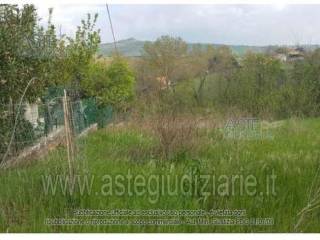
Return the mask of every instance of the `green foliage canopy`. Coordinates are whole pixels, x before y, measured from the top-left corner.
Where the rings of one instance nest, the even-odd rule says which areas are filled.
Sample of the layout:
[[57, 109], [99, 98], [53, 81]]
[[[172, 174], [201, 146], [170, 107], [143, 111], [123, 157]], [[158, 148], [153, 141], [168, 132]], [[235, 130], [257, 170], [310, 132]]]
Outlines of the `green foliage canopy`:
[[120, 57], [115, 57], [109, 66], [106, 66], [106, 64], [98, 61], [92, 62], [89, 66], [89, 70], [87, 74], [86, 79], [82, 84], [82, 88], [86, 91], [88, 95], [95, 96], [100, 106], [106, 106], [110, 105], [120, 110], [125, 110], [127, 107], [129, 102], [133, 100], [135, 87], [135, 79], [133, 73], [128, 64], [125, 60]]

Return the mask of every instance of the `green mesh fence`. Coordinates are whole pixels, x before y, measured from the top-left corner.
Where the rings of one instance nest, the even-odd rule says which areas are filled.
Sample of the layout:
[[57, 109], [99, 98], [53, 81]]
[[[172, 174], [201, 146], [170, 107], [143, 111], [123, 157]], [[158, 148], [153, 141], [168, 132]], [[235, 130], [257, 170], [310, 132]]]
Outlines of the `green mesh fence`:
[[97, 123], [99, 128], [103, 127], [110, 123], [112, 120], [113, 113], [113, 109], [110, 107], [104, 107], [106, 108], [102, 108], [98, 109], [97, 116]]
[[[55, 134], [64, 129], [64, 122], [63, 99], [62, 94], [64, 89], [54, 89], [49, 91], [48, 96], [44, 97], [41, 103], [30, 104], [24, 103], [20, 108], [20, 113], [18, 113], [18, 105], [12, 104], [0, 105], [0, 163], [8, 148], [14, 127], [15, 120], [18, 114], [18, 119], [8, 157], [13, 157], [19, 154], [26, 147], [35, 145], [40, 141]], [[113, 109], [110, 107], [106, 107], [102, 108], [98, 106], [94, 98], [88, 98], [74, 101], [70, 100], [70, 106], [72, 115], [71, 118], [74, 132], [77, 136], [86, 129], [96, 123], [100, 127], [104, 127], [112, 121], [113, 115]]]

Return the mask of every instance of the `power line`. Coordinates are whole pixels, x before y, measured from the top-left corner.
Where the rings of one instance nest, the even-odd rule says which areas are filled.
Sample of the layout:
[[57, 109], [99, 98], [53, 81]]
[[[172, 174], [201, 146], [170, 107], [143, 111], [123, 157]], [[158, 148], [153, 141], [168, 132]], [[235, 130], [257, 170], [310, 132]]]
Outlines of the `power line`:
[[113, 27], [110, 13], [108, 5], [108, 3], [106, 3], [106, 6], [109, 20], [112, 34], [113, 38], [114, 47], [115, 49], [115, 51], [118, 55], [118, 52], [116, 42], [114, 31]]

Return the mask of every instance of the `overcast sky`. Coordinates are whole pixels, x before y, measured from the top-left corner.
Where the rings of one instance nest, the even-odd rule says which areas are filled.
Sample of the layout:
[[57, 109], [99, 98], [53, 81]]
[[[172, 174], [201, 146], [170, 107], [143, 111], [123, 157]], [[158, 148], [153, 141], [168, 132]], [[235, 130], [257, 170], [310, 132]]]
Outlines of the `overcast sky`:
[[[109, 7], [117, 40], [124, 39], [132, 37], [141, 40], [153, 40], [162, 35], [180, 36], [185, 40], [189, 42], [221, 43], [228, 44], [260, 45], [281, 44], [320, 44], [320, 5], [291, 5], [277, 4], [275, 5], [110, 5]], [[112, 38], [105, 5], [78, 5], [58, 5], [54, 6], [44, 5], [37, 5], [39, 16], [46, 22], [48, 17], [48, 8], [53, 6], [53, 21], [58, 27], [61, 26], [62, 32], [70, 35], [74, 33], [76, 26], [80, 24], [81, 19], [86, 17], [86, 13], [99, 13], [97, 27], [101, 29], [101, 34], [102, 42], [111, 42]]]

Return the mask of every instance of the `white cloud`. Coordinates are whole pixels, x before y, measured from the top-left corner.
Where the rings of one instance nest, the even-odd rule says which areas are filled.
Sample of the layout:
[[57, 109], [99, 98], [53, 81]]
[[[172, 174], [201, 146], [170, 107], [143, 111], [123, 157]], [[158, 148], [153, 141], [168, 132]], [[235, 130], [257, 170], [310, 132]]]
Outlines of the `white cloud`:
[[[249, 44], [256, 45], [279, 44], [314, 43], [320, 43], [320, 32], [317, 25], [320, 20], [320, 5], [284, 5], [280, 0], [279, 4], [267, 5], [111, 5], [110, 9], [114, 27], [116, 38], [120, 39], [132, 37], [145, 40], [153, 40], [163, 34], [168, 34], [181, 37], [190, 42], [209, 42], [235, 44]], [[61, 25], [63, 32], [70, 34], [74, 33], [76, 26], [80, 24], [81, 19], [86, 17], [87, 12], [93, 13], [98, 12], [99, 16], [97, 25], [101, 30], [102, 42], [112, 41], [110, 28], [107, 16], [105, 5], [54, 5], [53, 21], [57, 26]], [[48, 5], [38, 5], [39, 15], [47, 21]]]

